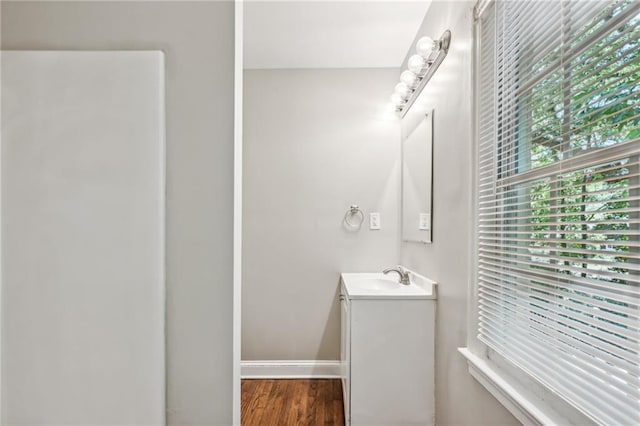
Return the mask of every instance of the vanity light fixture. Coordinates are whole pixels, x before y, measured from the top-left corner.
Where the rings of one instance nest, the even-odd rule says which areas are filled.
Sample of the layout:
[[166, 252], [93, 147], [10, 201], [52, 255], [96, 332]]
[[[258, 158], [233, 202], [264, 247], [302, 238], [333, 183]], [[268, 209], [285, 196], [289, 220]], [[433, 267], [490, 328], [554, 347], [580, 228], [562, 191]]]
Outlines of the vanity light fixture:
[[391, 97], [391, 102], [395, 105], [396, 111], [403, 118], [411, 106], [415, 101], [419, 94], [426, 85], [448, 53], [451, 37], [451, 32], [447, 29], [438, 41], [427, 36], [420, 38], [416, 44], [416, 53], [409, 58], [407, 65], [408, 69], [402, 72], [400, 79], [400, 83], [395, 86], [395, 90]]
[[403, 82], [399, 82], [395, 87], [395, 93], [399, 94], [403, 98], [408, 96], [411, 90], [409, 86], [405, 83]]
[[405, 84], [407, 87], [412, 88], [415, 84], [417, 80], [417, 75], [413, 72], [409, 70], [405, 70], [401, 75], [400, 78], [401, 82]]

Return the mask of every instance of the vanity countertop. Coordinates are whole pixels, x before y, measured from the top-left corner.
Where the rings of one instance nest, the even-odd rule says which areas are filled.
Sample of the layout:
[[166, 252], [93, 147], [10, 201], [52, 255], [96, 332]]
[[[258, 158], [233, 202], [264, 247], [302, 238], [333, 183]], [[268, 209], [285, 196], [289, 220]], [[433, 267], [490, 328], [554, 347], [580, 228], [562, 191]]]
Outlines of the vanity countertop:
[[341, 273], [341, 280], [345, 296], [351, 299], [437, 299], [437, 294], [436, 290], [437, 286], [435, 282], [422, 276], [409, 271], [410, 279], [410, 285], [399, 284], [397, 275], [387, 275], [380, 273]]

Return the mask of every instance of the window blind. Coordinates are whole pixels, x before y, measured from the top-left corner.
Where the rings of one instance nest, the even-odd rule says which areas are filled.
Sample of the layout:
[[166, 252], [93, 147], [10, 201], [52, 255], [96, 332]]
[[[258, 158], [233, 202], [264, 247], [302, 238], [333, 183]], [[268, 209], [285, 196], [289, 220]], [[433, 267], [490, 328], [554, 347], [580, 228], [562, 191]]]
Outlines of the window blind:
[[586, 415], [602, 425], [640, 424], [640, 59], [640, 1], [483, 1], [478, 23], [478, 80], [477, 221], [478, 339]]

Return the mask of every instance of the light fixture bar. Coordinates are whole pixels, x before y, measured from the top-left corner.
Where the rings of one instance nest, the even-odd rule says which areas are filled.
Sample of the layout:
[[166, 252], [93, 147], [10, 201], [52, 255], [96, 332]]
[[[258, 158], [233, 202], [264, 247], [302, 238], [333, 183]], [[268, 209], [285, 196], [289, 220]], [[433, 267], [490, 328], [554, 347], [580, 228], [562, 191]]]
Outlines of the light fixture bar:
[[427, 58], [425, 58], [425, 64], [421, 72], [417, 74], [417, 86], [411, 90], [405, 102], [397, 106], [396, 110], [400, 117], [404, 117], [410, 108], [416, 100], [423, 89], [427, 84], [446, 56], [450, 45], [451, 37], [451, 32], [447, 29], [439, 40], [436, 40], [439, 49], [435, 51], [438, 54], [431, 60], [431, 55]]

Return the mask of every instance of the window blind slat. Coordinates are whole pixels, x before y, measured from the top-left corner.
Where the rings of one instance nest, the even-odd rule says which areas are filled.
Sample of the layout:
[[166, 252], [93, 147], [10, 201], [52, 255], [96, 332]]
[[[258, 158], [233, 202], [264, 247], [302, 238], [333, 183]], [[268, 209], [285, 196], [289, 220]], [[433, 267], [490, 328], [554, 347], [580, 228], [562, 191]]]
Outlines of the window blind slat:
[[[515, 276], [526, 279], [535, 280], [547, 278], [571, 282], [578, 287], [585, 284], [599, 289], [620, 292], [623, 296], [636, 297], [640, 297], [640, 289], [637, 285], [619, 284], [621, 283], [604, 280], [600, 280], [567, 274], [560, 272], [552, 272], [540, 269], [533, 269], [526, 267], [519, 267], [517, 263], [506, 263], [503, 259], [503, 263], [494, 263], [478, 260], [480, 270], [484, 267], [496, 271], [507, 270]], [[612, 294], [611, 299], [615, 300], [614, 294]], [[616, 308], [612, 305], [612, 309]]]
[[479, 275], [483, 275], [486, 270], [497, 274], [508, 275], [503, 278], [508, 281], [510, 278], [515, 286], [519, 280], [526, 280], [535, 283], [552, 286], [569, 286], [576, 291], [601, 297], [611, 303], [618, 304], [627, 304], [631, 306], [638, 306], [637, 293], [630, 292], [622, 285], [608, 285], [603, 281], [599, 281], [591, 282], [568, 275], [558, 277], [559, 274], [547, 273], [538, 273], [533, 276], [529, 275], [525, 268], [524, 273], [513, 268], [492, 265], [485, 263], [479, 264]]
[[[484, 244], [483, 250], [490, 251], [496, 249], [502, 249], [503, 251], [511, 253], [517, 250], [528, 250], [532, 251], [532, 254], [538, 254], [540, 250], [544, 249], [550, 252], [561, 253], [573, 253], [581, 255], [588, 255], [594, 257], [603, 254], [595, 251], [586, 249], [580, 249], [572, 247], [554, 246], [540, 246], [524, 247], [507, 240], [504, 240], [499, 243], [491, 244]], [[608, 254], [615, 254], [617, 258], [626, 259], [626, 262], [637, 264], [638, 257], [636, 254], [627, 252], [619, 252], [609, 251]]]
[[[577, 266], [583, 264], [578, 260], [573, 260], [572, 264], [564, 263], [555, 263], [551, 264], [534, 261], [525, 261], [521, 258], [517, 258], [509, 254], [508, 261], [504, 261], [504, 257], [487, 255], [482, 255], [479, 260], [480, 267], [487, 266], [501, 266], [506, 269], [516, 271], [516, 267], [523, 273], [528, 273], [530, 279], [559, 274], [580, 279], [588, 279], [605, 282], [608, 282], [608, 276], [601, 271]], [[621, 291], [627, 291], [631, 288], [639, 287], [638, 280], [627, 280], [623, 283], [617, 283]], [[639, 288], [634, 294], [640, 294]], [[538, 258], [535, 254], [529, 257]]]
[[[579, 241], [580, 244], [593, 245], [593, 246], [602, 245], [618, 248], [628, 248], [636, 250], [640, 247], [640, 242], [625, 240], [602, 240], [584, 239]], [[496, 242], [505, 239], [500, 236], [490, 235], [481, 235], [479, 238], [481, 246], [484, 243], [491, 245]], [[536, 243], [540, 240], [534, 238], [510, 237], [508, 239], [513, 242], [526, 243]], [[575, 242], [575, 240], [570, 240], [558, 238], [548, 238], [544, 240], [546, 243], [565, 244]], [[630, 208], [626, 211], [632, 211]]]
[[[505, 275], [500, 273], [494, 273], [490, 270], [484, 269], [482, 273], [483, 279], [486, 279], [487, 283], [495, 285], [502, 285], [509, 282], [514, 279], [513, 283], [520, 287], [524, 287], [534, 292], [554, 298], [554, 302], [565, 304], [568, 309], [579, 311], [586, 306], [599, 310], [598, 314], [605, 318], [614, 321], [618, 320], [617, 316], [623, 314], [632, 317], [631, 326], [637, 329], [638, 315], [638, 306], [631, 303], [628, 307], [624, 307], [624, 303], [620, 302], [619, 313], [614, 314], [609, 312], [611, 300], [603, 300], [588, 292], [580, 291], [579, 289], [569, 288], [558, 283], [542, 285], [538, 284], [533, 284], [528, 280], [516, 278], [512, 276], [505, 277]], [[561, 302], [556, 298], [562, 298]]]
[[[563, 226], [569, 224], [575, 226], [579, 226], [583, 227], [601, 224], [604, 220], [608, 225], [635, 225], [640, 224], [640, 219], [619, 220], [615, 219], [588, 220], [572, 221], [569, 223], [565, 221], [548, 221], [537, 223], [539, 222], [526, 222], [511, 224], [505, 224], [502, 220], [490, 218], [482, 221], [479, 226], [494, 234], [500, 233], [504, 230], [507, 230], [523, 228], [530, 230], [531, 233], [541, 234], [542, 230], [532, 230], [533, 228], [542, 226], [546, 227]], [[491, 208], [485, 208], [485, 211], [491, 211]], [[554, 217], [550, 217], [551, 220], [558, 219]], [[495, 210], [495, 205], [492, 209]]]
[[[516, 194], [506, 196], [502, 195], [498, 200], [504, 203], [507, 202], [512, 206], [525, 205], [531, 205], [531, 198], [527, 199], [521, 194], [516, 193]], [[600, 181], [600, 183], [617, 182], [623, 179], [627, 179], [639, 176], [637, 172], [636, 174], [626, 174], [622, 176], [617, 176], [612, 178], [607, 181]], [[549, 187], [548, 192], [558, 194], [560, 189], [565, 191], [569, 189], [578, 189], [583, 184], [578, 184], [576, 185], [565, 185], [559, 188], [553, 190]], [[544, 197], [544, 201], [551, 202], [562, 201], [568, 197], [564, 195], [561, 194], [557, 195]], [[601, 189], [587, 192], [591, 196], [600, 195], [606, 195], [611, 193], [611, 189]], [[633, 191], [640, 188], [640, 184], [633, 184], [625, 185], [623, 189], [625, 191]], [[484, 200], [480, 202], [481, 206], [486, 205], [495, 204], [496, 200], [492, 198], [488, 200]], [[549, 185], [553, 181], [548, 180], [535, 182], [535, 185]], [[529, 185], [522, 187], [520, 193], [523, 189], [530, 191], [532, 185]]]
[[[627, 268], [640, 273], [640, 263], [624, 262], [600, 258], [581, 256], [585, 254], [594, 255], [586, 249], [582, 250], [574, 250], [570, 247], [565, 249], [559, 248], [550, 249], [544, 246], [525, 248], [514, 246], [509, 246], [508, 250], [502, 250], [497, 247], [489, 248], [485, 249], [482, 256], [488, 259], [492, 259], [501, 260], [507, 258], [535, 259], [534, 265], [539, 265], [542, 267], [553, 268], [564, 263], [578, 263], [584, 265], [583, 267], [588, 273], [590, 268], [602, 267], [617, 268]], [[623, 257], [614, 256], [614, 259], [626, 259]], [[634, 261], [638, 258], [632, 258]]]

